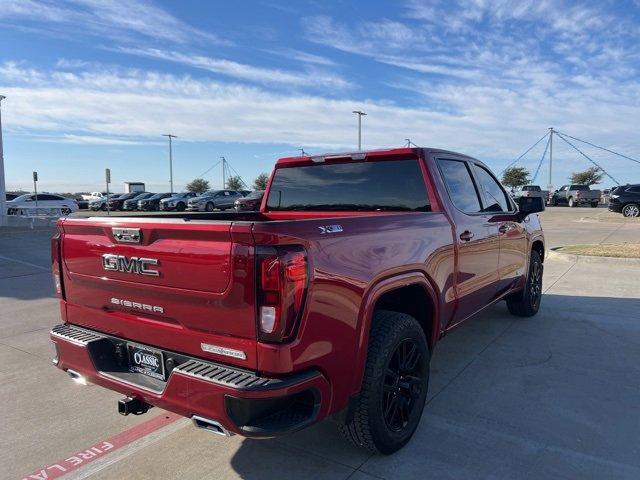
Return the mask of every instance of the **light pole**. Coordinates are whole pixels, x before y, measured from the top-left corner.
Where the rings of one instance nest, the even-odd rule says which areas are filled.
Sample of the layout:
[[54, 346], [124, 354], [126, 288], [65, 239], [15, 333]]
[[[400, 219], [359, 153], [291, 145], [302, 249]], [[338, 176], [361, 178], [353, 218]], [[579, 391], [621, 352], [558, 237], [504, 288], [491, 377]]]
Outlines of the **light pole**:
[[2, 135], [1, 110], [1, 103], [6, 97], [0, 94], [0, 226], [6, 226], [8, 222], [7, 216], [6, 197], [6, 191], [4, 169], [3, 144]]
[[172, 161], [172, 140], [173, 138], [177, 138], [177, 136], [170, 134], [164, 134], [161, 136], [164, 136], [168, 137], [169, 143], [169, 156], [170, 178], [170, 193], [173, 194], [173, 182]]
[[358, 115], [358, 151], [362, 150], [361, 149], [362, 128], [362, 116], [366, 116], [367, 115], [365, 112], [361, 111], [353, 111], [352, 113]]

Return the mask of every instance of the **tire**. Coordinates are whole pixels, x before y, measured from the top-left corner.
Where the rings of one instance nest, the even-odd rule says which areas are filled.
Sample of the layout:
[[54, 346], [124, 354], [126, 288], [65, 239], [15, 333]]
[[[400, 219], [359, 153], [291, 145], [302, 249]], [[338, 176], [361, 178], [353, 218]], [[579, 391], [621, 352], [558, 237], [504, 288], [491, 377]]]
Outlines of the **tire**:
[[573, 197], [570, 197], [568, 200], [568, 206], [572, 208], [578, 206], [576, 202], [574, 201]]
[[514, 315], [524, 317], [529, 317], [537, 314], [540, 306], [542, 295], [542, 285], [543, 265], [541, 257], [537, 251], [532, 251], [531, 254], [528, 274], [526, 283], [524, 289], [508, 296], [506, 300], [509, 312]]
[[624, 217], [640, 217], [640, 205], [634, 203], [630, 203], [630, 204], [625, 205], [622, 210], [622, 213]]
[[100, 210], [105, 211], [107, 210], [107, 208], [106, 204], [102, 204], [100, 207]]
[[66, 207], [62, 207], [61, 209], [61, 213], [63, 216], [67, 216], [72, 213], [70, 208]]
[[186, 208], [184, 203], [180, 202], [179, 202], [176, 207], [176, 210], [180, 212], [184, 211], [185, 209]]
[[388, 311], [376, 311], [374, 316], [367, 354], [367, 361], [361, 391], [353, 400], [352, 409], [347, 416], [347, 420], [339, 422], [338, 427], [343, 436], [354, 445], [374, 453], [391, 454], [403, 447], [411, 438], [419, 423], [423, 411], [428, 389], [430, 354], [424, 332], [417, 320], [406, 314]]
[[558, 201], [556, 197], [553, 197], [551, 201], [552, 206], [558, 206]]
[[592, 208], [597, 208], [599, 205], [599, 203], [597, 202], [592, 202], [591, 205]]
[[208, 202], [205, 207], [205, 210], [208, 212], [213, 212], [214, 208], [214, 207], [213, 203], [209, 202]]

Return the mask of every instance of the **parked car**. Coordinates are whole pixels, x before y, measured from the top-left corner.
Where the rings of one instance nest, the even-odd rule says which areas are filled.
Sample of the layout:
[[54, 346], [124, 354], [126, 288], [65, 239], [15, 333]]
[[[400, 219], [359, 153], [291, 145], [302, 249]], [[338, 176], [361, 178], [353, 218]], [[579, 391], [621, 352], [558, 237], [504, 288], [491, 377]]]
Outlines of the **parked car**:
[[631, 185], [620, 186], [612, 190], [610, 196], [608, 208], [610, 211], [622, 213], [626, 217], [640, 217], [640, 184], [635, 184]]
[[369, 451], [390, 454], [407, 444], [417, 427], [427, 398], [430, 360], [438, 340], [448, 331], [503, 298], [512, 315], [534, 316], [540, 308], [545, 244], [537, 212], [544, 210], [542, 199], [522, 197], [516, 205], [487, 166], [467, 156], [439, 150], [403, 149], [334, 155], [329, 163], [322, 157], [287, 158], [277, 163], [260, 213], [211, 213], [194, 221], [190, 215], [135, 218], [116, 212], [117, 222], [103, 218], [72, 218], [60, 220], [52, 244], [52, 270], [65, 321], [50, 332], [57, 352], [54, 364], [76, 379], [124, 393], [117, 407], [121, 414], [142, 414], [153, 404], [191, 418], [196, 426], [221, 435], [271, 437], [297, 431], [331, 416], [348, 439]]
[[512, 193], [512, 197], [517, 201], [521, 197], [538, 197], [543, 198], [544, 202], [547, 203], [549, 199], [549, 190], [542, 190], [539, 185], [525, 185], [516, 188]]
[[258, 211], [260, 207], [264, 193], [264, 191], [254, 191], [243, 197], [236, 200], [234, 204], [235, 211]]
[[591, 190], [588, 185], [580, 185], [575, 184], [571, 185], [564, 185], [559, 189], [554, 192], [550, 202], [553, 206], [562, 205], [566, 204], [570, 207], [575, 207], [587, 204], [594, 208], [598, 207], [601, 194], [599, 190]]
[[138, 196], [140, 194], [137, 192], [131, 192], [129, 193], [125, 193], [118, 196], [109, 198], [107, 202], [109, 210], [113, 211], [122, 210], [124, 202], [128, 200], [132, 199]]
[[89, 194], [85, 194], [81, 195], [82, 200], [90, 201], [100, 199], [106, 196], [108, 194], [105, 192], [92, 192]]
[[128, 211], [137, 210], [138, 206], [138, 202], [141, 200], [148, 199], [156, 194], [152, 192], [145, 192], [143, 193], [138, 193], [133, 197], [123, 202], [122, 209], [124, 211]]
[[27, 194], [21, 195], [6, 203], [8, 215], [16, 215], [23, 211], [27, 213], [32, 210], [37, 206], [40, 209], [51, 209], [54, 211], [59, 210], [62, 215], [68, 215], [79, 210], [78, 206], [75, 200], [58, 195], [45, 193], [36, 194]]
[[138, 201], [137, 206], [138, 210], [145, 211], [155, 211], [159, 210], [160, 201], [173, 195], [168, 192], [165, 193], [158, 193], [147, 198]]
[[217, 209], [224, 210], [235, 207], [234, 206], [235, 201], [243, 196], [239, 192], [231, 190], [219, 190], [215, 191], [208, 191], [197, 197], [188, 200], [187, 210], [192, 211], [206, 211], [211, 212]]
[[165, 211], [170, 211], [174, 210], [178, 211], [182, 211], [186, 210], [188, 199], [196, 197], [196, 193], [192, 192], [183, 192], [181, 193], [175, 193], [171, 196], [167, 198], [162, 199], [159, 205], [159, 209]]
[[100, 198], [90, 201], [88, 205], [88, 208], [93, 211], [99, 211], [97, 210], [106, 211], [107, 209], [107, 199], [113, 199], [118, 197], [123, 194], [112, 193], [107, 196], [106, 195]]

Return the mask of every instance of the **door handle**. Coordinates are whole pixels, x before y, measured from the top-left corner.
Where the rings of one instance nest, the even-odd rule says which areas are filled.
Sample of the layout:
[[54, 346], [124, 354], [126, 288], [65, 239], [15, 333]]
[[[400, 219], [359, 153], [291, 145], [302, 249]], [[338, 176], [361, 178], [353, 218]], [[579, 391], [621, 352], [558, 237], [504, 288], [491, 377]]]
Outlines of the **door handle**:
[[469, 241], [473, 238], [474, 234], [468, 230], [466, 230], [459, 235], [460, 239], [464, 241]]

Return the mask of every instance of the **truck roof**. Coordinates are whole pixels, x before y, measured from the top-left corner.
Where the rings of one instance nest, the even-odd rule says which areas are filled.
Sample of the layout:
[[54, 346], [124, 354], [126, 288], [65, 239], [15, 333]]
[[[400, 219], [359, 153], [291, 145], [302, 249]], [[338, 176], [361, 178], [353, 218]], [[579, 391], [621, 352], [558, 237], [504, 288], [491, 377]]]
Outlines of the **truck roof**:
[[300, 156], [284, 157], [277, 160], [276, 166], [285, 165], [300, 164], [319, 163], [329, 159], [346, 159], [359, 160], [388, 157], [411, 156], [417, 157], [423, 152], [431, 152], [444, 153], [461, 157], [470, 158], [472, 157], [455, 152], [434, 148], [415, 148], [404, 147], [400, 148], [360, 151], [330, 152], [321, 154]]

